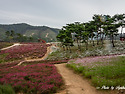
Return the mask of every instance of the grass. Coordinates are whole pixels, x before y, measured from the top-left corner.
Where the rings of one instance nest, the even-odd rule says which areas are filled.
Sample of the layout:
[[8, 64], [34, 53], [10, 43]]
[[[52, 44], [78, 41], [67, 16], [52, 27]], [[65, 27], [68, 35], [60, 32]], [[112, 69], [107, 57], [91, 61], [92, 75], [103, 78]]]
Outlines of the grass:
[[[125, 58], [124, 56], [122, 57], [116, 57], [118, 58], [114, 61], [115, 60], [107, 62], [109, 63], [109, 65], [101, 66], [90, 67], [88, 66], [82, 66], [79, 64], [75, 64], [73, 63], [67, 64], [67, 67], [69, 67], [73, 69], [75, 71], [79, 73], [80, 73], [87, 78], [91, 79], [92, 83], [95, 87], [99, 87], [106, 86], [111, 87], [111, 86], [115, 87], [120, 86], [125, 86], [125, 79], [124, 81], [125, 77]], [[96, 64], [101, 64], [101, 62], [96, 62]], [[102, 62], [103, 64], [105, 63], [103, 62]]]
[[0, 49], [13, 45], [13, 43], [5, 42], [0, 42]]
[[7, 61], [5, 59], [8, 54], [0, 54], [0, 63], [3, 63]]
[[74, 64], [67, 64], [66, 66], [75, 70], [75, 72], [80, 73], [82, 73], [85, 69], [85, 67], [79, 65], [72, 63]]
[[10, 85], [0, 85], [0, 94], [15, 94], [14, 90], [13, 89]]

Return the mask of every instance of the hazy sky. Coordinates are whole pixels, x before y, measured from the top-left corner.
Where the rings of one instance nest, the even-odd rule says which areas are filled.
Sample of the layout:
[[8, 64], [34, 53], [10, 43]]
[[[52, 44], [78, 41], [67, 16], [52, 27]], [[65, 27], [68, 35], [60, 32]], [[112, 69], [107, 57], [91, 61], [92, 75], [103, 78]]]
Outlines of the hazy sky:
[[33, 25], [37, 25], [41, 26], [43, 25], [53, 27], [60, 28], [64, 25], [68, 23], [76, 22], [77, 21], [82, 22], [86, 22], [91, 20], [93, 15], [96, 14], [106, 14], [113, 15], [118, 13], [120, 14], [125, 13], [125, 0], [0, 0], [0, 24], [4, 24], [23, 23], [27, 23]]

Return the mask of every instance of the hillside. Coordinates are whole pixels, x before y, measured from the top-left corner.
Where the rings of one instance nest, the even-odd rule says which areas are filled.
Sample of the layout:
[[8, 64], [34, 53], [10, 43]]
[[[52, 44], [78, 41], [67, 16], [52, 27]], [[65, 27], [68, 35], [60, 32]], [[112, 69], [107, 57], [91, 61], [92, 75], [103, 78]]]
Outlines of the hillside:
[[7, 31], [11, 31], [12, 29], [15, 33], [19, 33], [23, 35], [23, 36], [32, 37], [37, 40], [38, 39], [40, 38], [48, 42], [49, 41], [56, 41], [56, 37], [59, 31], [59, 29], [47, 27], [48, 26], [32, 26], [25, 23], [19, 23], [21, 24], [16, 24], [4, 25], [0, 25], [0, 39], [4, 40], [6, 37], [5, 32]]

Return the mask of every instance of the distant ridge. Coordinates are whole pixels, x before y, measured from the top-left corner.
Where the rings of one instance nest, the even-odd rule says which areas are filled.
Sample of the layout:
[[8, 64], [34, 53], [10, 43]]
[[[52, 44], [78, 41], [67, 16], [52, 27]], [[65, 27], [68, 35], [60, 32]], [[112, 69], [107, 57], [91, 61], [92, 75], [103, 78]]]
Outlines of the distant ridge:
[[[39, 38], [44, 40], [48, 42], [51, 41], [56, 41], [57, 40], [56, 37], [60, 29], [48, 27], [49, 26], [33, 26], [26, 23], [18, 23], [16, 24], [0, 24], [0, 39], [4, 40], [6, 37], [5, 32], [7, 31], [11, 31], [12, 30], [16, 32], [14, 33], [19, 33], [23, 35], [23, 36], [32, 37], [35, 39], [39, 39]], [[47, 38], [46, 36], [47, 34]]]

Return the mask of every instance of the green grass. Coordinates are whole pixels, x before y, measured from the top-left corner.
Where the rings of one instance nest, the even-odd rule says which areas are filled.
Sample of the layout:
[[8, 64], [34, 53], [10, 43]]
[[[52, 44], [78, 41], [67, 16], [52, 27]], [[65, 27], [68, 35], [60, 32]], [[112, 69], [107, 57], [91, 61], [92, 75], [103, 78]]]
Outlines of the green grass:
[[81, 73], [86, 69], [84, 67], [77, 64], [73, 64], [75, 63], [71, 64], [67, 64], [66, 66], [75, 70], [75, 72], [80, 73]]
[[13, 43], [4, 42], [0, 42], [0, 49], [13, 45]]
[[[125, 58], [124, 56], [122, 57], [116, 57], [119, 58], [115, 61], [109, 61], [109, 65], [103, 66], [96, 66], [92, 68], [93, 67], [85, 66], [81, 66], [77, 64], [71, 63], [72, 64], [67, 64], [67, 67], [69, 67], [76, 71], [77, 72], [81, 73], [81, 74], [87, 78], [91, 79], [92, 83], [95, 87], [101, 87], [105, 85], [106, 86], [110, 86], [108, 87], [115, 86], [113, 87], [121, 86], [125, 86], [125, 79], [124, 81], [125, 77]], [[97, 62], [97, 64], [101, 64], [99, 63]], [[105, 63], [103, 62], [102, 62], [103, 64]]]
[[0, 94], [15, 94], [14, 90], [13, 89], [10, 85], [0, 85]]
[[0, 54], [0, 63], [8, 62], [5, 60], [5, 59], [8, 54]]

